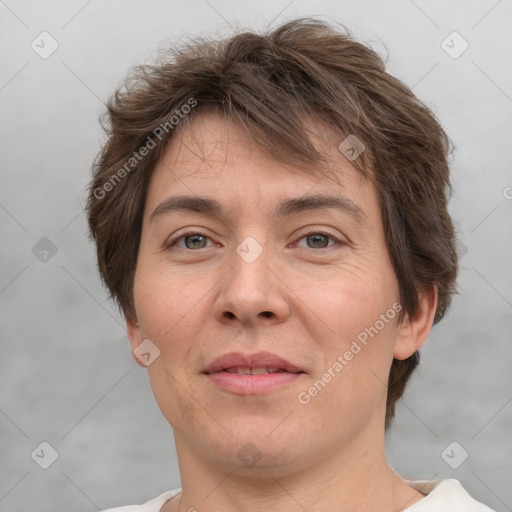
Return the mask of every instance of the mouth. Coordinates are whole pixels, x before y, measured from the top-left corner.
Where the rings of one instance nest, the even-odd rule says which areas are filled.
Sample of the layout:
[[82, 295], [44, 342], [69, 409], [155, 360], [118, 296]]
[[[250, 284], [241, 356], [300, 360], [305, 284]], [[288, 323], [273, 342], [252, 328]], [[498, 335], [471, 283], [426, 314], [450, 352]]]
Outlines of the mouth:
[[229, 353], [213, 361], [202, 373], [206, 375], [209, 381], [219, 389], [232, 394], [244, 395], [267, 394], [295, 382], [307, 373], [304, 370], [277, 355], [267, 352], [260, 352], [255, 354]]
[[203, 369], [202, 373], [210, 374], [224, 371], [244, 375], [259, 375], [269, 373], [277, 373], [281, 372], [296, 373], [305, 373], [303, 369], [278, 355], [268, 352], [261, 351], [253, 354], [246, 354], [239, 352], [233, 352], [227, 353], [217, 358], [211, 363]]
[[221, 370], [224, 372], [241, 375], [261, 375], [275, 373], [283, 373], [281, 372], [290, 373], [305, 373], [301, 371], [295, 372], [290, 372], [284, 368], [280, 368], [263, 366], [261, 367], [232, 367]]

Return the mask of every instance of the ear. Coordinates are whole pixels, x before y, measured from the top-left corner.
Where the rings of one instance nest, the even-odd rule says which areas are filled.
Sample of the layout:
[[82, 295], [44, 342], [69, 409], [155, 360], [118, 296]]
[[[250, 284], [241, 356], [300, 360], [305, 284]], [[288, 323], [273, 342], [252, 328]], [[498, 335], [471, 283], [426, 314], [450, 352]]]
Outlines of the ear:
[[398, 333], [395, 342], [393, 356], [395, 359], [402, 360], [406, 359], [412, 355], [423, 346], [427, 339], [432, 327], [437, 307], [438, 297], [438, 290], [436, 286], [432, 285], [423, 287], [419, 294], [419, 303], [417, 313], [410, 318], [407, 314], [398, 328]]
[[146, 367], [142, 361], [137, 357], [136, 357], [134, 353], [135, 349], [139, 346], [142, 341], [139, 325], [133, 322], [132, 320], [128, 319], [127, 322], [127, 335], [129, 339], [131, 348], [132, 356], [138, 365], [144, 368]]

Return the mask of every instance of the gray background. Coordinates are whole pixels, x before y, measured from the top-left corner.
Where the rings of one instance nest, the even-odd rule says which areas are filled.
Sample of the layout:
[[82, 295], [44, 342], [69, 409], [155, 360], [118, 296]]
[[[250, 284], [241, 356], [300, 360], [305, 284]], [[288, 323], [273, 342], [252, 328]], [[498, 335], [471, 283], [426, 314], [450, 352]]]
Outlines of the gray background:
[[[512, 510], [512, 399], [511, 366], [512, 290], [511, 253], [512, 175], [511, 171], [512, 65], [512, 1], [333, 1], [268, 0], [257, 3], [228, 0], [158, 1], [42, 1], [0, 0], [0, 120], [1, 168], [0, 212], [2, 263], [0, 270], [1, 329], [0, 446], [0, 511], [87, 511], [140, 502], [180, 484], [171, 428], [161, 416], [152, 395], [145, 371], [133, 363], [123, 323], [97, 277], [94, 249], [86, 235], [86, 220], [82, 210], [91, 163], [105, 137], [97, 121], [106, 100], [131, 65], [149, 60], [161, 41], [220, 30], [226, 35], [236, 24], [258, 29], [300, 15], [313, 15], [341, 22], [388, 59], [388, 70], [404, 81], [433, 109], [457, 146], [452, 165], [455, 193], [449, 204], [461, 239], [460, 293], [445, 320], [435, 327], [423, 352], [422, 363], [398, 409], [396, 421], [388, 435], [389, 462], [407, 478], [458, 478], [474, 497], [501, 511]], [[458, 469], [452, 469], [440, 455], [455, 440], [470, 456]], [[440, 44], [455, 30], [470, 44], [459, 58], [450, 57]], [[44, 60], [30, 46], [46, 30], [59, 44], [57, 51]], [[45, 440], [59, 453], [55, 462], [45, 471], [32, 459], [49, 462], [50, 451], [34, 450]], [[456, 446], [452, 459], [459, 460], [464, 452]], [[461, 48], [460, 41], [449, 41], [453, 51]]]

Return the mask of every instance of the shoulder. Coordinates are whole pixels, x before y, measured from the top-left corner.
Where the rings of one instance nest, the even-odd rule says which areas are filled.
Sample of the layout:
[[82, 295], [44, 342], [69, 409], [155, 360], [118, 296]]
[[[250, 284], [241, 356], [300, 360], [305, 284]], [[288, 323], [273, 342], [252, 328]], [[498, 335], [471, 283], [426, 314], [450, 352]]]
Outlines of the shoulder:
[[159, 512], [161, 508], [166, 502], [175, 497], [181, 492], [181, 488], [169, 491], [167, 491], [156, 497], [140, 505], [131, 505], [107, 509], [100, 512]]
[[404, 510], [404, 512], [494, 512], [490, 508], [471, 497], [458, 480], [452, 479], [447, 480], [427, 481], [415, 480], [417, 481], [405, 481], [412, 487], [426, 495], [425, 497], [410, 507]]

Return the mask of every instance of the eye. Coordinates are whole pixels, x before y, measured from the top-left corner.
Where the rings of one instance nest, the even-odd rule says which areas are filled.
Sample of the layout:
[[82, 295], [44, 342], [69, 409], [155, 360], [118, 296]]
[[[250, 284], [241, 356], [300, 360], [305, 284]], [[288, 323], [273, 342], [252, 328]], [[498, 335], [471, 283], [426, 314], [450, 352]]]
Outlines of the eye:
[[[203, 233], [196, 231], [189, 231], [178, 236], [168, 241], [166, 245], [166, 250], [174, 246], [177, 246], [182, 249], [201, 249], [206, 247], [206, 241], [210, 238]], [[183, 241], [184, 246], [178, 243]]]
[[[300, 240], [306, 239], [307, 247], [305, 248], [324, 249], [337, 244], [342, 244], [343, 242], [329, 233], [321, 230], [312, 230], [314, 231], [303, 232]], [[328, 245], [328, 239], [332, 239], [335, 243], [335, 244]]]
[[[211, 239], [204, 233], [197, 231], [189, 231], [169, 240], [164, 248], [169, 249], [175, 246], [181, 249], [187, 250], [202, 249], [207, 247], [207, 241]], [[297, 242], [297, 246], [302, 248], [319, 249], [325, 249], [337, 244], [343, 244], [343, 242], [330, 233], [318, 229], [301, 233], [300, 241], [306, 239], [306, 247], [301, 246]], [[329, 244], [329, 238], [335, 243]]]

